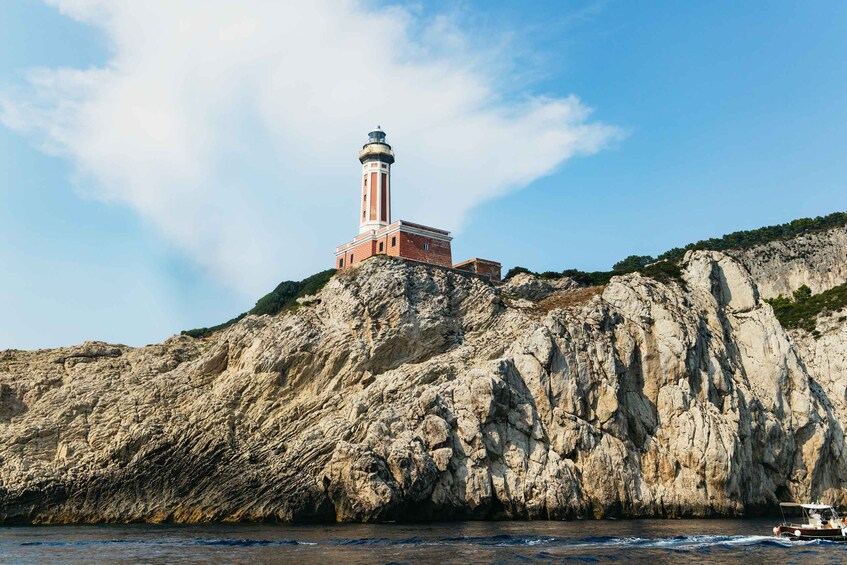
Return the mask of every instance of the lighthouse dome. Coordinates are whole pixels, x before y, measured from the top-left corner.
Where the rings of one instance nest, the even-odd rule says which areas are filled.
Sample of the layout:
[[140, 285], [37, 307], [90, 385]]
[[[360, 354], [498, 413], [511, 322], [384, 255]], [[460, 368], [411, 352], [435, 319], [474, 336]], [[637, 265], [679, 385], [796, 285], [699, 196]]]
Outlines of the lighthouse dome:
[[370, 131], [368, 135], [368, 139], [367, 144], [376, 143], [387, 144], [385, 140], [386, 139], [386, 135], [379, 125], [378, 125], [375, 130]]
[[375, 160], [390, 164], [394, 163], [395, 158], [391, 147], [386, 141], [386, 135], [379, 125], [373, 130], [368, 133], [368, 140], [364, 145], [358, 156], [360, 161], [364, 163], [367, 161]]

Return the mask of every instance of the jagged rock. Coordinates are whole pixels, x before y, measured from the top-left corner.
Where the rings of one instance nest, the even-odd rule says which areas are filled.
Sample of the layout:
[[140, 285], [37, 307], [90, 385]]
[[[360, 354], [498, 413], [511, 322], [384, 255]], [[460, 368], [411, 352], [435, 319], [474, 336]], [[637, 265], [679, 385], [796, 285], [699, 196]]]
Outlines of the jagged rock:
[[527, 273], [519, 273], [507, 281], [502, 287], [501, 291], [507, 295], [532, 301], [539, 301], [557, 292], [582, 288], [583, 286], [570, 277], [564, 277], [549, 279], [543, 279]]
[[455, 518], [564, 518], [582, 516], [712, 516], [753, 512], [787, 498], [847, 502], [844, 431], [847, 329], [834, 315], [820, 340], [785, 333], [760, 295], [759, 280], [735, 258], [718, 252], [694, 251], [685, 256], [682, 282], [662, 283], [635, 273], [615, 278], [602, 290], [551, 308], [523, 308], [499, 297], [530, 282], [501, 287], [458, 273], [376, 256], [335, 276], [319, 294], [294, 311], [275, 316], [249, 316], [204, 341], [182, 336], [142, 349], [93, 344], [59, 350], [0, 352], [0, 522], [43, 522], [260, 520], [377, 520]]
[[808, 286], [815, 294], [847, 282], [847, 227], [841, 227], [825, 231], [805, 234], [791, 239], [775, 241], [743, 250], [731, 250], [727, 252], [741, 262], [751, 274], [759, 292], [763, 298], [774, 298], [780, 295], [790, 297], [793, 291], [804, 285]]

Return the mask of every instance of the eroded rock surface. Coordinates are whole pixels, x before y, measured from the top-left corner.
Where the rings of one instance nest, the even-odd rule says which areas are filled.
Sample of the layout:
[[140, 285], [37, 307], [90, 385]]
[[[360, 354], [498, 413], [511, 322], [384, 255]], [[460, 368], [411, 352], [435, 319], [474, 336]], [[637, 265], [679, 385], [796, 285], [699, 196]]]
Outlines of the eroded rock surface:
[[[160, 345], [136, 349], [97, 343], [57, 350], [0, 352], [0, 519], [5, 522], [279, 520], [381, 520], [465, 517], [560, 518], [583, 516], [701, 516], [749, 513], [783, 499], [825, 498], [834, 503], [847, 502], [844, 432], [847, 330], [834, 320], [837, 355], [791, 339], [781, 328], [744, 264], [726, 254], [699, 251], [686, 255], [683, 281], [663, 284], [637, 274], [616, 277], [602, 291], [553, 309], [514, 306], [497, 287], [459, 273], [377, 257], [334, 277], [322, 292], [291, 314], [247, 318], [206, 340], [177, 336]], [[540, 287], [529, 280], [508, 288], [534, 300], [573, 289]], [[816, 371], [828, 363], [827, 379]]]
[[776, 241], [744, 250], [726, 252], [739, 260], [751, 274], [763, 298], [774, 298], [780, 295], [790, 297], [793, 291], [806, 284], [816, 294], [847, 282], [847, 226], [820, 232], [813, 232], [790, 239]]
[[520, 273], [507, 281], [501, 289], [501, 292], [509, 296], [536, 301], [546, 298], [560, 291], [577, 289], [583, 287], [570, 277], [563, 277], [551, 279], [543, 279], [527, 273]]

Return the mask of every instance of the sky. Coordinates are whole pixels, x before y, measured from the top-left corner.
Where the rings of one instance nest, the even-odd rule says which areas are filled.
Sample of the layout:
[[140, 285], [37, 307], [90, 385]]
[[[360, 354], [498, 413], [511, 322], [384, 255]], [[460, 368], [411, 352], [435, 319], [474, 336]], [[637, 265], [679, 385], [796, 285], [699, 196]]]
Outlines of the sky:
[[94, 339], [137, 346], [160, 341], [184, 329], [217, 324], [244, 311], [282, 280], [297, 280], [333, 265], [333, 250], [358, 232], [358, 151], [372, 127], [382, 125], [396, 153], [392, 192], [394, 217], [452, 230], [454, 260], [483, 257], [536, 270], [605, 270], [627, 254], [655, 254], [703, 238], [847, 209], [847, 4], [842, 2], [694, 3], [626, 2], [622, 0], [536, 2], [531, 10], [516, 2], [295, 2], [179, 0], [6, 0], [0, 3], [0, 280], [0, 348], [51, 348]]

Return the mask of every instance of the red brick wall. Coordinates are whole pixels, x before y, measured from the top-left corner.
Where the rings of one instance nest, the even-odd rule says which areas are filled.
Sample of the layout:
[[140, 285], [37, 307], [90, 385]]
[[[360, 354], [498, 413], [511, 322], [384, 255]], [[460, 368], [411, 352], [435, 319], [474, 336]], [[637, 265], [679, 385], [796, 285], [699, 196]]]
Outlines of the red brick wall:
[[477, 262], [476, 272], [483, 275], [488, 275], [490, 278], [490, 280], [498, 282], [501, 280], [501, 267], [495, 264], [484, 262]]
[[377, 173], [373, 171], [370, 175], [370, 207], [369, 220], [377, 220]]
[[387, 174], [382, 172], [381, 177], [382, 184], [381, 189], [381, 216], [380, 221], [387, 221], [387, 189], [388, 187]]
[[[345, 261], [344, 263], [344, 267], [357, 264], [368, 257], [372, 256], [374, 253], [374, 242], [369, 240], [356, 246], [351, 250], [347, 251], [344, 256]], [[353, 262], [351, 263], [350, 258], [353, 254]]]
[[[406, 232], [401, 230], [391, 234], [381, 236], [373, 240], [368, 239], [345, 252], [343, 268], [351, 266], [350, 255], [354, 255], [352, 265], [356, 265], [370, 256], [380, 254], [405, 258], [441, 266], [452, 267], [452, 256], [450, 243], [435, 238]], [[339, 268], [338, 260], [341, 257], [336, 257], [335, 267]], [[380, 251], [379, 246], [381, 242], [384, 248]], [[397, 243], [392, 247], [392, 239]], [[424, 250], [427, 243], [428, 249]]]
[[[385, 237], [385, 246], [387, 250], [387, 254], [390, 256], [400, 256], [400, 240], [399, 233], [395, 233], [392, 235]], [[396, 245], [391, 246], [392, 238], [395, 238]]]
[[364, 221], [366, 217], [366, 210], [367, 212], [366, 205], [367, 200], [366, 198], [368, 189], [367, 184], [367, 180], [368, 176], [364, 174], [363, 179], [363, 198], [361, 208], [361, 221]]
[[[390, 238], [383, 236], [374, 240], [374, 254], [391, 255], [389, 247], [390, 243]], [[382, 244], [382, 250], [380, 250], [380, 244]]]
[[[372, 241], [369, 240], [358, 245], [344, 254], [344, 263], [343, 268], [351, 266], [350, 257], [352, 253], [354, 259], [352, 264], [355, 265], [367, 258], [371, 256], [381, 254], [393, 256], [399, 256], [399, 233], [392, 236], [383, 236]], [[397, 245], [391, 248], [391, 237], [397, 237]], [[337, 257], [335, 267], [339, 268], [338, 260], [342, 257]], [[381, 252], [379, 248], [381, 242], [384, 246]]]
[[501, 265], [492, 261], [481, 259], [474, 259], [455, 265], [454, 268], [483, 275], [488, 276], [490, 280], [497, 282], [501, 281]]
[[[400, 231], [395, 234], [398, 238], [399, 251], [398, 256], [437, 265], [449, 267], [452, 267], [452, 255], [450, 242], [446, 242], [425, 236]], [[429, 251], [424, 250], [425, 244], [429, 244]]]

